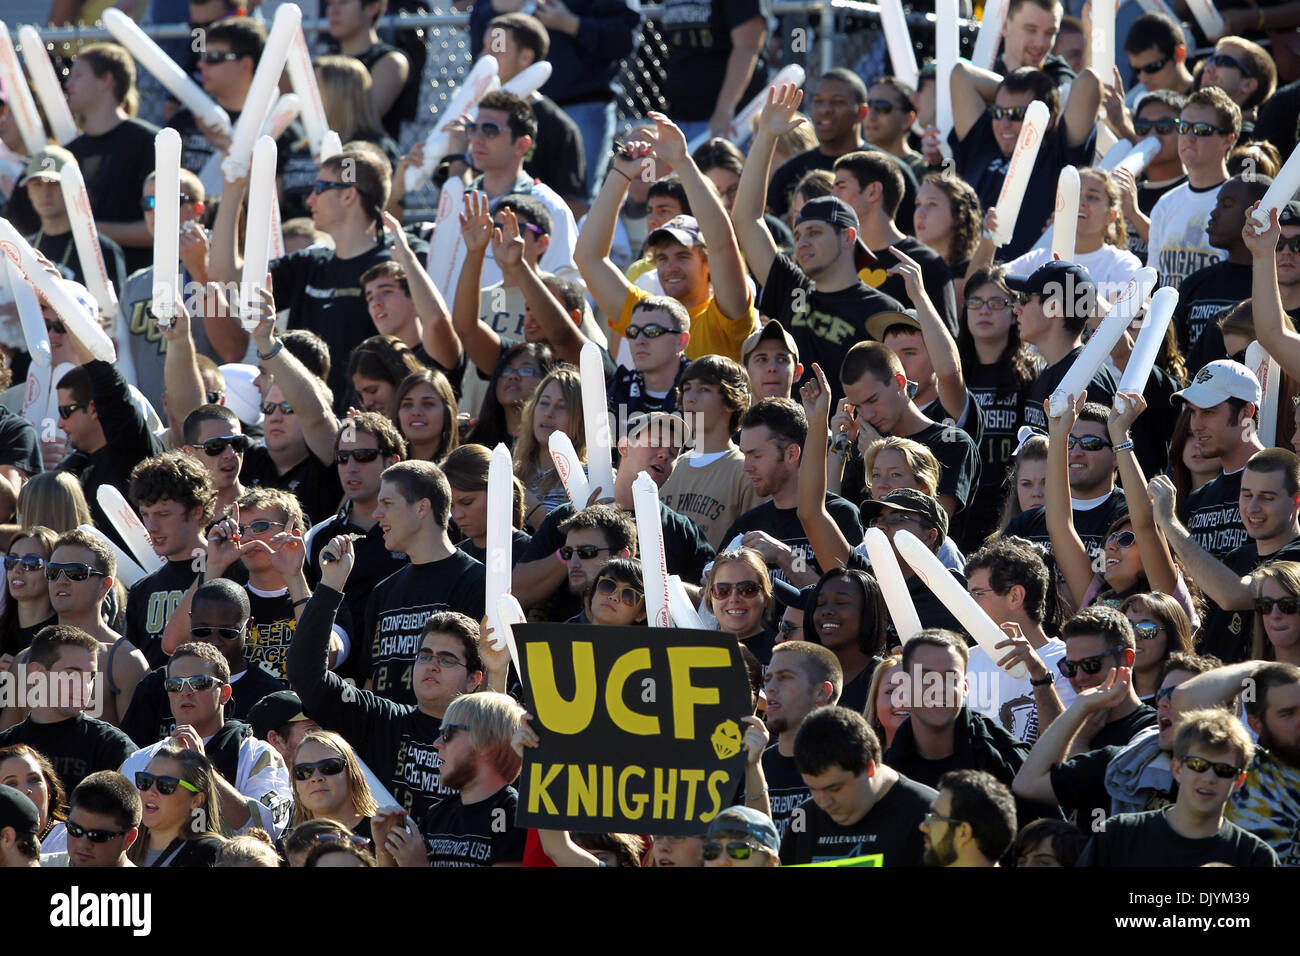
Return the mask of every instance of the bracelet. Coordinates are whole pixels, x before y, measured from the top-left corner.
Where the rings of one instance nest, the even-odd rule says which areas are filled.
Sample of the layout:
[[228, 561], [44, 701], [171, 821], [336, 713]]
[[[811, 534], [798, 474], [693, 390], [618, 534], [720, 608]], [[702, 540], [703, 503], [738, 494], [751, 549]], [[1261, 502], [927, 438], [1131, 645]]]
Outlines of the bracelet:
[[769, 788], [765, 788], [758, 792], [753, 794], [747, 794], [746, 799], [746, 804], [756, 799], [769, 794]]
[[1053, 683], [1054, 679], [1050, 673], [1043, 678], [1039, 679], [1032, 679], [1028, 682], [1033, 686], [1046, 686]]
[[610, 168], [611, 171], [623, 176], [629, 183], [632, 181], [632, 177], [622, 171], [611, 165]]
[[295, 609], [305, 604], [310, 601], [311, 597], [310, 595], [302, 598], [295, 601], [291, 602], [291, 607]]
[[1134, 441], [1130, 438], [1113, 447], [1113, 451], [1117, 452], [1125, 450], [1130, 450], [1134, 448]]
[[265, 361], [275, 357], [284, 347], [284, 341], [281, 339], [276, 341], [272, 347], [267, 353], [263, 353], [257, 349], [257, 354], [258, 358]]

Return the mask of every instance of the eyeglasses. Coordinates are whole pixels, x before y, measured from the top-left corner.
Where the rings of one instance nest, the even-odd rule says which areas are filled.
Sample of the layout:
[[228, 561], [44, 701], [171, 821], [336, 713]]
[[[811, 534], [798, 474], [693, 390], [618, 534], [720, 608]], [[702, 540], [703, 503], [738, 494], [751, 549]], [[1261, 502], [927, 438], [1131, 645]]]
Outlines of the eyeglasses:
[[345, 771], [347, 766], [346, 761], [339, 757], [335, 757], [313, 762], [298, 763], [293, 766], [293, 777], [299, 781], [307, 781], [318, 771], [325, 776], [335, 776]]
[[434, 653], [427, 650], [419, 650], [415, 656], [416, 663], [426, 665], [436, 663], [439, 668], [464, 667], [469, 665], [447, 652]]
[[313, 186], [313, 194], [318, 196], [327, 191], [353, 188], [355, 184], [321, 180], [317, 180]]
[[[1141, 74], [1153, 75], [1165, 68], [1169, 61], [1170, 57], [1165, 57], [1158, 60], [1142, 65], [1131, 65], [1134, 72]], [[1141, 129], [1136, 130], [1141, 134]]]
[[118, 830], [86, 829], [69, 820], [64, 823], [68, 836], [77, 839], [87, 838], [91, 843], [102, 844], [126, 835], [130, 830]]
[[715, 582], [712, 587], [712, 594], [715, 599], [724, 600], [728, 598], [734, 589], [738, 596], [747, 599], [751, 599], [761, 594], [762, 590], [760, 583], [756, 581], [745, 581], [734, 584], [722, 582]]
[[267, 402], [262, 404], [260, 408], [264, 415], [268, 416], [273, 415], [277, 408], [285, 415], [291, 415], [295, 413], [290, 402], [286, 401], [278, 402]]
[[499, 377], [503, 379], [513, 378], [519, 379], [539, 377], [540, 373], [538, 369], [532, 366], [524, 366], [517, 368], [506, 368], [502, 370]]
[[1277, 249], [1280, 251], [1284, 250], [1293, 253], [1300, 253], [1300, 235], [1288, 238], [1280, 236]]
[[173, 795], [179, 786], [196, 794], [200, 792], [196, 786], [178, 777], [157, 775], [146, 772], [140, 771], [135, 773], [135, 781], [137, 788], [141, 793], [145, 793], [155, 786], [160, 795], [168, 796]]
[[784, 620], [777, 623], [777, 627], [778, 633], [784, 638], [788, 639], [789, 635], [798, 630], [802, 630], [802, 625], [796, 624]]
[[349, 833], [320, 833], [313, 837], [313, 844], [347, 841], [358, 847], [365, 847], [370, 845], [372, 841], [368, 838], [361, 835]]
[[442, 724], [440, 736], [445, 743], [451, 743], [458, 732], [467, 732], [471, 729], [466, 725], [449, 724]]
[[1221, 779], [1232, 779], [1243, 773], [1243, 769], [1229, 764], [1212, 762], [1205, 758], [1197, 756], [1187, 756], [1180, 761], [1183, 766], [1194, 773], [1201, 774], [1212, 769], [1215, 776]]
[[1159, 688], [1156, 695], [1157, 702], [1167, 699], [1172, 697], [1177, 688], [1177, 684], [1173, 686]]
[[1079, 436], [1069, 435], [1067, 441], [1067, 448], [1072, 450], [1076, 447], [1082, 447], [1083, 451], [1095, 452], [1111, 446], [1110, 442], [1099, 436], [1091, 435]]
[[738, 861], [748, 860], [758, 848], [751, 844], [743, 841], [729, 841], [725, 844], [718, 842], [707, 842], [703, 844], [703, 860], [710, 861], [718, 859], [724, 851], [730, 859]]
[[991, 593], [997, 593], [995, 588], [987, 587], [983, 588], [979, 587], [968, 587], [968, 593], [973, 597], [977, 599], [981, 598], [983, 595]]
[[55, 321], [57, 322], [47, 322], [46, 324], [47, 332], [62, 335], [67, 333], [67, 330], [63, 323]]
[[947, 816], [941, 815], [931, 810], [926, 813], [924, 820], [928, 826], [934, 821], [941, 821], [953, 825], [957, 825], [965, 821]]
[[1254, 71], [1250, 69], [1231, 56], [1223, 53], [1216, 53], [1207, 58], [1206, 63], [1221, 68], [1230, 68], [1235, 69], [1247, 77], [1255, 77]]
[[103, 577], [107, 577], [105, 572], [94, 569], [83, 563], [47, 563], [45, 567], [45, 574], [48, 581], [57, 581], [61, 573], [70, 581], [75, 582], [83, 582], [91, 575]]
[[908, 512], [892, 511], [882, 512], [878, 522], [891, 527], [895, 527], [910, 522], [927, 527], [929, 527], [920, 516]]
[[223, 686], [226, 682], [217, 677], [209, 675], [198, 675], [190, 677], [178, 678], [167, 677], [163, 682], [164, 690], [168, 693], [205, 692], [215, 687]]
[[26, 555], [4, 554], [3, 559], [5, 568], [11, 570], [17, 567], [26, 572], [36, 572], [45, 568], [46, 560], [37, 555]]
[[1100, 671], [1105, 658], [1122, 654], [1123, 648], [1114, 648], [1106, 651], [1099, 655], [1093, 656], [1075, 661], [1063, 658], [1057, 662], [1058, 669], [1067, 679], [1075, 676], [1077, 671], [1082, 670], [1085, 675], [1095, 675]]
[[1230, 131], [1209, 123], [1201, 122], [1189, 122], [1178, 119], [1178, 132], [1183, 135], [1193, 135], [1199, 138], [1204, 138], [1214, 135], [1228, 135]]
[[208, 50], [201, 55], [200, 61], [208, 65], [215, 65], [240, 59], [240, 54], [232, 52], [225, 52], [225, 53]]
[[340, 466], [346, 466], [350, 460], [355, 460], [359, 465], [373, 462], [379, 457], [379, 448], [363, 448], [351, 450], [341, 450], [336, 453], [336, 464]]
[[[142, 211], [156, 211], [156, 196], [144, 196], [140, 202], [140, 207]], [[195, 201], [190, 195], [183, 193], [178, 193], [178, 200], [181, 205], [189, 204]]]
[[1108, 547], [1113, 540], [1119, 548], [1127, 548], [1133, 546], [1136, 540], [1135, 532], [1129, 530], [1116, 532], [1107, 537], [1104, 545]]
[[655, 339], [663, 335], [676, 333], [680, 330], [663, 326], [655, 323], [651, 323], [643, 326], [628, 326], [624, 336], [630, 341], [634, 341], [642, 335], [651, 340]]
[[265, 519], [259, 519], [246, 524], [239, 524], [238, 528], [241, 535], [246, 535], [250, 533], [256, 535], [264, 534], [273, 527], [285, 527], [287, 522]]
[[595, 590], [597, 594], [606, 597], [614, 597], [630, 608], [636, 607], [643, 599], [643, 592], [632, 586], [623, 584], [607, 577], [601, 577], [597, 579]]
[[504, 127], [494, 122], [471, 122], [465, 124], [465, 132], [468, 137], [472, 137], [480, 132], [486, 139], [494, 139], [503, 131]]
[[88, 408], [87, 404], [81, 403], [73, 403], [66, 405], [62, 405], [57, 407], [58, 414], [61, 419], [67, 419], [76, 412]]
[[886, 116], [892, 114], [895, 110], [901, 108], [897, 104], [885, 99], [874, 99], [866, 101], [870, 111], [874, 111]]
[[1000, 311], [1014, 304], [1013, 300], [1000, 296], [996, 296], [986, 299], [975, 297], [971, 297], [966, 300], [967, 305], [970, 310], [978, 311], [986, 308], [992, 311]]
[[1300, 600], [1295, 597], [1276, 598], [1260, 597], [1254, 600], [1255, 611], [1263, 616], [1271, 613], [1274, 606], [1284, 615], [1295, 615], [1300, 608]]
[[1159, 632], [1165, 630], [1164, 625], [1148, 621], [1134, 622], [1131, 625], [1136, 637], [1141, 640], [1153, 640]]
[[558, 549], [558, 552], [563, 560], [567, 562], [571, 560], [575, 553], [582, 560], [590, 560], [595, 558], [602, 552], [612, 552], [613, 548], [587, 545], [574, 546], [565, 546]]
[[[540, 237], [548, 234], [542, 228], [534, 224], [522, 221], [517, 219], [518, 226]], [[493, 222], [492, 226], [496, 229], [501, 229], [504, 233], [504, 224], [499, 222]]]
[[992, 115], [995, 120], [1021, 121], [1025, 118], [1027, 106], [1008, 107], [1002, 107], [994, 106], [990, 108]]
[[1133, 125], [1136, 133], [1142, 136], [1146, 136], [1153, 130], [1160, 135], [1169, 135], [1178, 132], [1178, 119], [1171, 117], [1166, 117], [1158, 120], [1142, 119], [1135, 120]]
[[251, 441], [248, 436], [240, 435], [226, 435], [208, 439], [200, 443], [200, 447], [208, 457], [217, 457], [229, 446], [238, 454], [244, 454], [251, 446]]
[[201, 640], [208, 641], [214, 637], [233, 641], [239, 639], [244, 633], [243, 629], [236, 627], [199, 626], [190, 628], [191, 635]]

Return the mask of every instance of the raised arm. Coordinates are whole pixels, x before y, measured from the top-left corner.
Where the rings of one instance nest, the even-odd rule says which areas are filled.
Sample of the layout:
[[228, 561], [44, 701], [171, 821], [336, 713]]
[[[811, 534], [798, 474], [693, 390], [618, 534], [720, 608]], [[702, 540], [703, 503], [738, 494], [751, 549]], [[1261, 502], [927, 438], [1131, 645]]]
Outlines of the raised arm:
[[1135, 535], [1144, 571], [1151, 589], [1173, 595], [1177, 589], [1178, 573], [1168, 543], [1156, 524], [1150, 500], [1146, 494], [1147, 482], [1133, 447], [1119, 449], [1120, 445], [1127, 443], [1131, 446], [1129, 431], [1134, 421], [1148, 407], [1143, 397], [1136, 393], [1122, 393], [1116, 397], [1118, 405], [1120, 398], [1126, 399], [1123, 413], [1112, 409], [1108, 422], [1108, 429], [1117, 460], [1121, 486], [1125, 489], [1132, 529]]
[[[501, 338], [480, 316], [481, 294], [481, 273], [488, 243], [493, 230], [487, 195], [480, 192], [467, 192], [464, 197], [464, 211], [460, 213], [460, 230], [468, 254], [459, 274], [453, 302], [453, 327], [462, 342], [469, 358], [480, 370], [494, 369], [501, 355]], [[446, 221], [442, 228], [450, 228], [452, 224]]]
[[460, 362], [462, 348], [445, 301], [422, 264], [411, 248], [399, 221], [390, 214], [384, 213], [385, 226], [393, 237], [392, 254], [394, 259], [403, 269], [416, 313], [416, 321], [421, 343], [432, 358], [446, 369], [455, 369]]
[[824, 572], [847, 564], [852, 547], [826, 509], [825, 461], [827, 452], [828, 418], [831, 395], [827, 378], [818, 363], [811, 365], [812, 377], [800, 388], [800, 395], [808, 420], [808, 431], [799, 465], [797, 515], [813, 548], [818, 564]]
[[[1300, 335], [1288, 328], [1279, 290], [1276, 263], [1276, 248], [1281, 236], [1277, 212], [1271, 210], [1269, 228], [1257, 234], [1252, 219], [1248, 213], [1242, 232], [1243, 238], [1252, 255], [1252, 302], [1256, 339], [1290, 376], [1300, 378]], [[1257, 203], [1252, 206], [1252, 212], [1258, 207]]]
[[[168, 412], [178, 426], [183, 424], [188, 415], [206, 402], [205, 390], [197, 363], [189, 313], [178, 295], [176, 302], [176, 313], [171, 327], [161, 332], [168, 344], [164, 359], [164, 387], [167, 398]], [[172, 434], [172, 445], [178, 447], [185, 442], [183, 436], [177, 432]]]
[[558, 359], [579, 365], [582, 348], [589, 340], [523, 256], [524, 244], [519, 232], [517, 218], [513, 210], [506, 208], [500, 211], [503, 229], [495, 230], [492, 241], [494, 259], [499, 265], [506, 280], [520, 289], [531, 314], [544, 331], [546, 339]]
[[1069, 146], [1077, 147], [1086, 142], [1094, 127], [1101, 100], [1102, 83], [1099, 76], [1095, 70], [1088, 68], [1082, 71], [1071, 84], [1068, 98], [1063, 108], [1062, 118]]
[[237, 235], [238, 217], [249, 180], [245, 178], [224, 181], [222, 200], [218, 205], [211, 236], [210, 263], [210, 278], [221, 283], [235, 283], [241, 280], [242, 259], [237, 248]]
[[1225, 610], [1247, 610], [1253, 607], [1254, 595], [1250, 577], [1242, 577], [1202, 548], [1178, 519], [1175, 513], [1176, 490], [1168, 476], [1160, 475], [1148, 482], [1147, 488], [1156, 522], [1186, 570], [1188, 579], [1195, 581], [1205, 595]]
[[724, 137], [728, 136], [741, 97], [751, 81], [758, 57], [767, 37], [767, 26], [765, 17], [759, 14], [731, 28], [729, 34], [732, 48], [728, 56], [722, 84], [709, 125], [711, 135]]
[[[1082, 602], [1093, 581], [1094, 571], [1091, 557], [1074, 527], [1069, 482], [1069, 466], [1068, 443], [1071, 429], [1086, 399], [1086, 394], [1079, 396], [1063, 415], [1053, 418], [1048, 413], [1049, 437], [1044, 511], [1054, 556], [1062, 572], [1073, 603], [1078, 608], [1082, 608]], [[1050, 403], [1049, 399], [1044, 401], [1045, 413]]]
[[596, 304], [612, 324], [621, 315], [628, 292], [632, 286], [623, 273], [610, 259], [609, 255], [616, 229], [617, 217], [633, 176], [653, 176], [652, 144], [646, 142], [627, 143], [626, 153], [611, 160], [610, 169], [577, 237], [574, 253], [574, 260]]
[[959, 139], [964, 139], [986, 110], [987, 104], [992, 102], [1002, 78], [996, 74], [980, 68], [960, 59], [955, 65], [950, 77], [951, 99], [955, 133]]
[[796, 128], [802, 120], [794, 118], [802, 101], [803, 93], [792, 84], [784, 84], [778, 89], [770, 89], [742, 173], [732, 211], [732, 221], [740, 248], [755, 278], [762, 284], [766, 284], [771, 267], [778, 253], [778, 249], [764, 221], [767, 187], [771, 172], [771, 165], [779, 136]]
[[1237, 696], [1250, 687], [1255, 672], [1267, 663], [1263, 661], [1248, 661], [1213, 669], [1182, 683], [1175, 689], [1171, 702], [1177, 712], [1195, 709], [1228, 707]]
[[964, 414], [967, 402], [967, 391], [956, 344], [926, 292], [920, 266], [897, 247], [890, 249], [899, 261], [888, 273], [903, 277], [908, 295], [915, 307], [923, 338], [937, 378], [938, 393], [942, 406], [958, 420]]

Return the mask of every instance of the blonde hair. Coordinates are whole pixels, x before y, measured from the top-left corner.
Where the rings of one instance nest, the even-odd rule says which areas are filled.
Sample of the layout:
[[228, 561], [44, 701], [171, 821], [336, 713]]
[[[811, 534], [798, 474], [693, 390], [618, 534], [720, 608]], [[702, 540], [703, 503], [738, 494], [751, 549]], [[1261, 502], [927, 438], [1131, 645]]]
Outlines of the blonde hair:
[[528, 488], [542, 475], [547, 475], [533, 491], [539, 499], [560, 484], [558, 472], [538, 463], [539, 458], [547, 462], [551, 461], [549, 451], [539, 445], [534, 435], [534, 423], [537, 404], [548, 385], [557, 384], [561, 390], [568, 419], [568, 427], [564, 430], [571, 440], [580, 461], [586, 462], [585, 428], [583, 412], [582, 385], [579, 370], [566, 362], [554, 367], [540, 382], [524, 405], [519, 433], [514, 450], [514, 469], [519, 480]]
[[488, 760], [496, 772], [506, 781], [513, 781], [520, 772], [522, 759], [513, 749], [512, 740], [521, 723], [525, 710], [513, 698], [504, 694], [486, 691], [459, 696], [449, 704], [442, 722], [444, 726], [450, 724], [460, 724], [468, 727], [473, 748]]
[[293, 766], [302, 747], [309, 742], [334, 750], [345, 763], [350, 796], [354, 812], [363, 817], [373, 816], [378, 810], [378, 805], [367, 783], [354, 750], [343, 737], [333, 731], [317, 730], [306, 733], [295, 749], [289, 768], [295, 796], [292, 823], [295, 827], [314, 818], [314, 814], [298, 796], [297, 792], [300, 781], [293, 777]]
[[18, 523], [25, 528], [44, 526], [60, 534], [93, 522], [90, 510], [80, 484], [75, 477], [64, 471], [41, 473], [30, 478], [21, 489], [16, 507]]
[[284, 515], [286, 523], [293, 517], [295, 530], [303, 531], [305, 527], [304, 514], [301, 504], [296, 496], [290, 492], [279, 489], [262, 486], [255, 486], [245, 490], [236, 503], [241, 513], [249, 509], [277, 511]]
[[912, 473], [914, 478], [928, 495], [934, 496], [939, 482], [940, 468], [938, 460], [928, 448], [912, 440], [895, 436], [888, 436], [874, 443], [869, 447], [864, 457], [864, 470], [868, 493], [870, 489], [871, 472], [880, 453], [887, 450], [897, 451], [903, 459], [906, 466]]
[[764, 558], [757, 550], [746, 546], [721, 552], [717, 555], [706, 578], [704, 586], [711, 612], [713, 605], [712, 589], [719, 569], [723, 566], [731, 564], [744, 564], [750, 567], [756, 574], [765, 602], [771, 599], [773, 591], [770, 577]]
[[318, 75], [321, 96], [330, 128], [337, 132], [344, 143], [360, 138], [379, 137], [384, 131], [371, 97], [372, 78], [366, 67], [354, 57], [335, 54], [320, 57], [313, 63]]
[[876, 734], [882, 747], [886, 747], [886, 729], [880, 721], [877, 715], [877, 704], [886, 673], [895, 666], [902, 666], [902, 653], [899, 649], [889, 656], [879, 660], [874, 669], [870, 683], [863, 715], [869, 725]]
[[1240, 756], [1242, 769], [1249, 765], [1254, 755], [1255, 746], [1238, 717], [1224, 708], [1205, 708], [1184, 713], [1179, 720], [1173, 748], [1174, 759], [1183, 762], [1197, 743], [1214, 750], [1232, 749]]
[[250, 831], [228, 840], [219, 851], [214, 863], [214, 867], [228, 867], [247, 868], [251, 867], [278, 868], [281, 864], [273, 846], [269, 841], [269, 836], [258, 827]]
[[1085, 176], [1089, 176], [1099, 181], [1102, 185], [1107, 198], [1108, 210], [1116, 213], [1115, 217], [1106, 226], [1104, 242], [1122, 249], [1127, 249], [1127, 230], [1125, 218], [1122, 212], [1120, 187], [1108, 170], [1097, 167], [1085, 167], [1078, 171], [1081, 179]]

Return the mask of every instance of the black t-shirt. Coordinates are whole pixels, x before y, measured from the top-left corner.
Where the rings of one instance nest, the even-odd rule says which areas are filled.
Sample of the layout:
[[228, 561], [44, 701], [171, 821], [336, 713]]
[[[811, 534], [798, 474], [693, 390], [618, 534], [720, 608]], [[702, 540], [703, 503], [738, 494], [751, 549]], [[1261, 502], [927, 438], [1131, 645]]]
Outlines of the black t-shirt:
[[1117, 815], [1105, 821], [1104, 828], [1094, 833], [1075, 865], [1081, 867], [1200, 867], [1210, 863], [1219, 863], [1234, 867], [1275, 867], [1279, 865], [1276, 854], [1268, 844], [1253, 834], [1225, 820], [1215, 836], [1204, 838], [1188, 838], [1177, 833], [1170, 824], [1165, 809], [1142, 813]]
[[1113, 746], [1126, 746], [1138, 732], [1147, 728], [1158, 726], [1157, 711], [1152, 707], [1143, 703], [1131, 713], [1104, 724], [1090, 742], [1090, 746], [1095, 749]]
[[820, 809], [810, 805], [803, 830], [790, 829], [782, 839], [780, 859], [784, 866], [866, 856], [878, 857], [874, 866], [920, 866], [924, 853], [924, 842], [919, 826], [938, 794], [934, 789], [917, 783], [900, 774], [897, 780], [862, 819], [845, 827], [837, 824]]
[[921, 430], [905, 437], [930, 449], [939, 462], [941, 470], [936, 495], [951, 495], [957, 499], [959, 513], [970, 503], [973, 490], [980, 481], [980, 456], [976, 441], [965, 429], [934, 422]]
[[[999, 248], [999, 257], [1008, 262], [1030, 250], [1044, 231], [1047, 219], [1053, 213], [1060, 170], [1067, 165], [1086, 166], [1091, 160], [1095, 149], [1096, 129], [1090, 132], [1085, 142], [1072, 148], [1059, 115], [1043, 137], [1010, 242]], [[997, 204], [1009, 163], [993, 133], [992, 112], [986, 110], [974, 124], [963, 139], [958, 139], [955, 128], [948, 136], [958, 172], [976, 191], [985, 210]]]
[[[1047, 421], [1042, 402], [1050, 398], [1085, 347], [1080, 344], [1060, 360], [1044, 369], [1029, 387], [1025, 396], [1021, 425], [1028, 425], [1047, 433]], [[1113, 402], [1116, 383], [1109, 369], [1103, 364], [1087, 387], [1087, 400], [1109, 407]]]
[[[1094, 560], [1103, 550], [1103, 536], [1116, 519], [1127, 513], [1128, 507], [1122, 490], [1117, 488], [1100, 505], [1086, 510], [1072, 509], [1072, 518], [1076, 532]], [[1006, 529], [1006, 535], [1016, 535], [1042, 545], [1051, 551], [1051, 544], [1046, 523], [1044, 508], [1040, 507], [1023, 512], [1011, 519]]]
[[[771, 16], [771, 0], [667, 0], [663, 7], [660, 25], [668, 55], [664, 91], [670, 105], [670, 114], [680, 121], [694, 122], [711, 119], [723, 86], [728, 59], [732, 49], [731, 30], [758, 16], [766, 22]], [[765, 57], [760, 49], [749, 84], [739, 98], [736, 108], [740, 109], [764, 88], [767, 72]]]
[[31, 477], [44, 471], [35, 428], [27, 419], [15, 414], [4, 407], [0, 405], [0, 465], [11, 465]]
[[1179, 297], [1172, 321], [1177, 335], [1179, 347], [1184, 355], [1188, 354], [1207, 326], [1212, 323], [1226, 310], [1251, 297], [1252, 291], [1252, 267], [1250, 263], [1240, 264], [1224, 260], [1194, 271], [1183, 280], [1178, 289]]
[[[772, 818], [781, 837], [785, 837], [795, 810], [810, 800], [811, 794], [796, 765], [793, 757], [780, 754], [777, 744], [774, 743], [763, 751], [761, 762], [768, 789]], [[815, 811], [810, 807], [805, 810], [804, 817]]]
[[1024, 388], [1013, 385], [1009, 387], [1004, 384], [1005, 371], [999, 364], [975, 365], [966, 377], [966, 385], [981, 408], [983, 424], [982, 440], [980, 444], [980, 481], [969, 509], [977, 519], [982, 519], [977, 526], [984, 533], [994, 531], [1008, 473], [1018, 441], [1017, 435], [1024, 403]]
[[[143, 218], [140, 205], [145, 180], [154, 170], [154, 137], [159, 131], [158, 127], [137, 118], [127, 118], [107, 132], [99, 135], [82, 134], [66, 145], [77, 160], [83, 175], [95, 219], [100, 223], [123, 223], [138, 222]], [[152, 246], [132, 246], [123, 248], [128, 274], [152, 264]]]
[[1189, 495], [1184, 525], [1197, 543], [1215, 558], [1221, 560], [1230, 552], [1245, 544], [1248, 536], [1240, 515], [1239, 500], [1243, 468], [1230, 474], [1223, 473]]
[[240, 482], [246, 487], [261, 486], [280, 489], [295, 494], [312, 525], [325, 520], [337, 512], [343, 493], [336, 464], [322, 462], [310, 449], [306, 449], [306, 456], [282, 475], [264, 445], [257, 445], [246, 451], [240, 474]]
[[[512, 529], [511, 540], [512, 563], [517, 563], [521, 561], [531, 540], [531, 536], [527, 532]], [[463, 551], [470, 556], [481, 563], [486, 563], [486, 548], [480, 548], [467, 538], [457, 542], [457, 548]]]
[[374, 587], [367, 605], [364, 630], [355, 643], [357, 677], [370, 680], [370, 690], [399, 704], [415, 704], [415, 697], [411, 687], [411, 673], [426, 621], [434, 612], [452, 610], [466, 614], [476, 621], [484, 616], [485, 567], [463, 552], [457, 550], [444, 559], [422, 564], [408, 564]]
[[[121, 722], [121, 729], [140, 747], [149, 746], [169, 735], [175, 724], [170, 705], [170, 699], [162, 684], [167, 677], [166, 666], [162, 665], [152, 670], [141, 679], [132, 697], [130, 705]], [[222, 709], [226, 721], [235, 720], [246, 721], [251, 707], [268, 694], [286, 689], [287, 684], [259, 666], [250, 666], [231, 680], [232, 695]]]
[[878, 312], [899, 311], [904, 308], [900, 302], [860, 281], [848, 288], [834, 292], [821, 292], [788, 256], [777, 254], [765, 279], [757, 306], [760, 312], [781, 323], [795, 341], [807, 378], [813, 363], [818, 363], [826, 374], [836, 400], [843, 396], [839, 373], [846, 353], [860, 341], [871, 340], [865, 328], [867, 320]]
[[188, 558], [178, 560], [169, 560], [162, 567], [136, 582], [127, 593], [125, 636], [145, 655], [150, 667], [162, 667], [169, 657], [163, 650], [161, 640], [165, 627], [198, 575], [194, 560]]
[[459, 791], [430, 808], [421, 825], [430, 867], [476, 867], [523, 861], [526, 831], [514, 826], [518, 802], [517, 790], [508, 785], [489, 797], [469, 805], [463, 804]]
[[576, 123], [547, 96], [539, 96], [529, 100], [537, 120], [538, 134], [524, 161], [524, 170], [528, 175], [550, 187], [562, 198], [586, 201], [585, 153], [580, 130]]
[[[759, 530], [763, 531], [802, 554], [809, 570], [821, 575], [821, 570], [802, 524], [797, 517], [797, 508], [780, 509], [770, 499], [738, 516], [721, 538], [726, 548], [736, 535]], [[864, 533], [858, 509], [848, 501], [832, 493], [826, 495], [826, 509], [851, 546], [861, 543]], [[772, 576], [784, 578], [784, 572], [775, 569]]]
[[117, 770], [127, 758], [138, 749], [128, 736], [118, 728], [104, 721], [81, 714], [75, 717], [50, 723], [36, 723], [30, 717], [0, 733], [0, 748], [25, 743], [49, 759], [69, 795], [86, 776], [102, 770]]
[[274, 592], [260, 592], [251, 586], [246, 586], [250, 604], [252, 627], [246, 642], [246, 654], [250, 667], [261, 667], [278, 677], [287, 679], [284, 660], [296, 626], [296, 619], [287, 588]]
[[[65, 278], [89, 286], [86, 279], [86, 264], [82, 263], [75, 242], [73, 231], [69, 231], [60, 235], [47, 235], [39, 232], [39, 242], [34, 235], [27, 237], [33, 246], [57, 266]], [[99, 243], [108, 279], [117, 295], [121, 296], [127, 277], [124, 251], [120, 245], [100, 234]]]
[[[1063, 58], [1055, 54], [1049, 54], [1040, 68], [1044, 72], [1051, 76], [1057, 86], [1064, 86], [1070, 83], [1075, 79], [1076, 75]], [[992, 71], [1002, 76], [1006, 76], [1009, 72], [1002, 55], [998, 55]]]
[[[1195, 640], [1200, 653], [1215, 655], [1226, 664], [1236, 663], [1249, 658], [1253, 629], [1253, 610], [1226, 610], [1212, 602]], [[1267, 564], [1282, 561], [1300, 561], [1300, 539], [1293, 540], [1275, 552], [1262, 558], [1258, 554], [1257, 542], [1249, 538], [1246, 543], [1225, 555], [1221, 561], [1238, 576], [1245, 577]]]
[[[832, 171], [838, 156], [828, 156], [817, 146], [790, 159], [774, 172], [769, 183], [767, 204], [772, 213], [782, 217], [788, 211], [793, 190], [805, 173], [812, 170]], [[908, 235], [912, 234], [916, 195], [919, 190], [919, 183], [910, 165], [901, 159], [863, 140], [853, 151], [872, 152], [888, 158], [895, 164], [903, 178], [904, 187], [902, 199], [894, 219], [897, 228]]]
[[958, 315], [951, 271], [942, 258], [915, 238], [908, 236], [889, 247], [872, 251], [877, 259], [876, 265], [870, 270], [866, 282], [883, 293], [915, 308], [915, 304], [907, 294], [905, 281], [899, 275], [887, 276], [882, 274], [900, 261], [891, 249], [896, 248], [917, 262], [921, 270], [923, 287], [927, 296], [954, 338], [958, 333]]
[[1267, 140], [1275, 146], [1283, 156], [1289, 156], [1300, 139], [1300, 79], [1280, 87], [1259, 108], [1255, 131], [1256, 137]]
[[[1112, 798], [1105, 785], [1105, 774], [1107, 766], [1125, 747], [1117, 745], [1110, 745], [1081, 753], [1053, 766], [1049, 772], [1054, 794], [1063, 811], [1085, 832], [1092, 833], [1095, 826], [1111, 815]], [[1177, 795], [1177, 783], [1171, 780], [1172, 789], [1168, 791], [1149, 789], [1143, 791], [1146, 795], [1145, 810], [1158, 810], [1172, 803]]]

